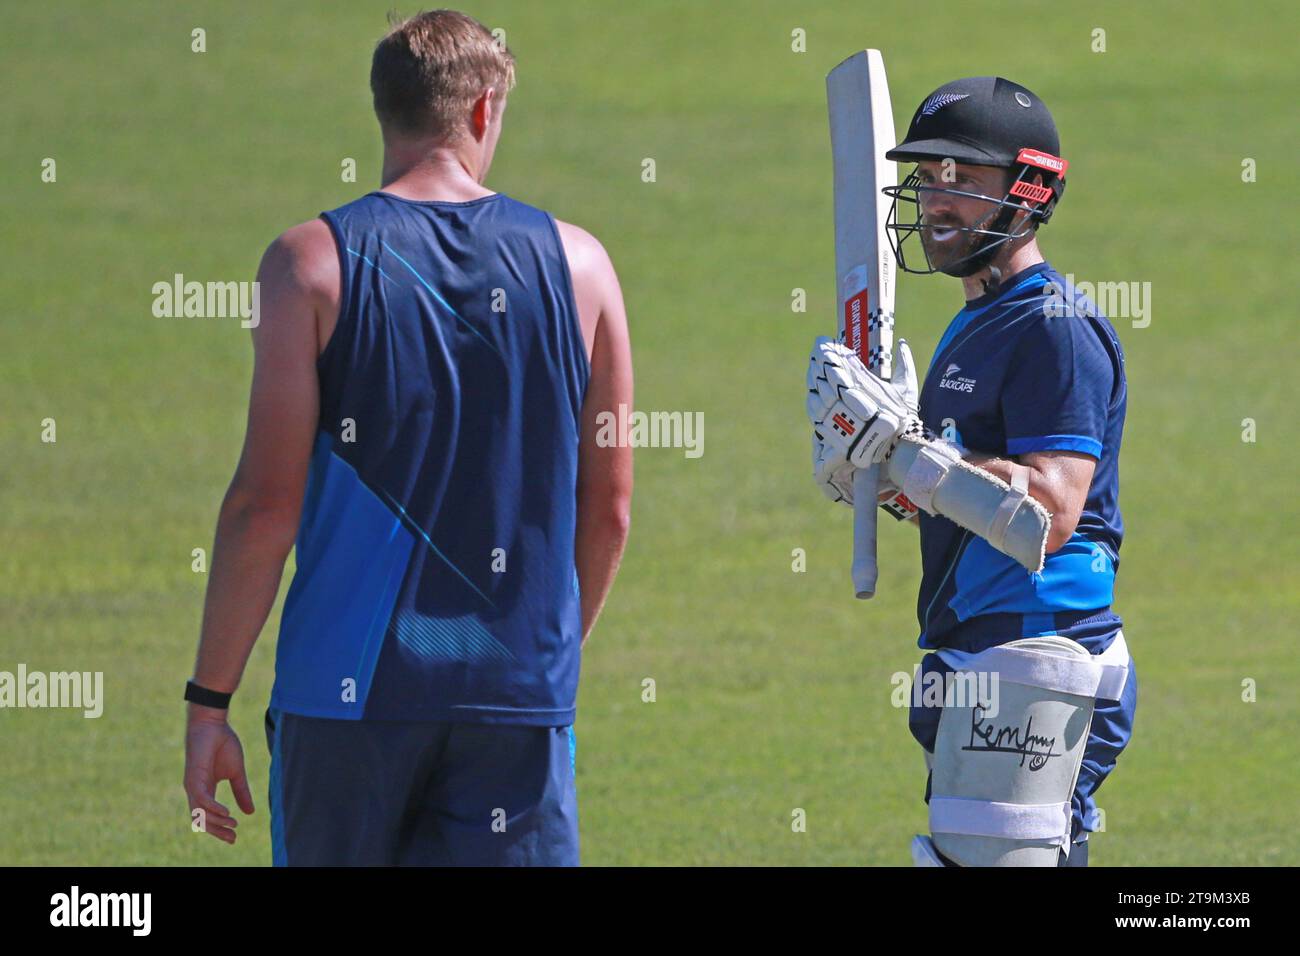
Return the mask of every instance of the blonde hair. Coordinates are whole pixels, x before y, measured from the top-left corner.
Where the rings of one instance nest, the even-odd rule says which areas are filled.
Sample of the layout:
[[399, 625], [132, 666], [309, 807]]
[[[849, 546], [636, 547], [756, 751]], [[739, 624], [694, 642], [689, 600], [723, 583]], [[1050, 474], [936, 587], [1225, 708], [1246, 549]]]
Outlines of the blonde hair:
[[432, 136], [454, 143], [465, 135], [468, 117], [475, 101], [491, 86], [500, 101], [515, 84], [515, 58], [479, 21], [459, 12], [445, 9], [419, 13], [406, 19], [393, 20], [389, 31], [379, 42], [374, 51], [370, 79], [374, 108], [381, 126], [407, 135]]

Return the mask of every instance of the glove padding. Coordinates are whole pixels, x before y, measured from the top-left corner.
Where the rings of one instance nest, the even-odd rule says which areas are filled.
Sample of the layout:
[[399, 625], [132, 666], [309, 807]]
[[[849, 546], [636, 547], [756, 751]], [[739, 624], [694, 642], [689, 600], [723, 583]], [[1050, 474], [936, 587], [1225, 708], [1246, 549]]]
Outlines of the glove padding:
[[853, 503], [853, 473], [856, 469], [848, 463], [841, 451], [829, 448], [815, 433], [812, 437], [812, 455], [815, 481], [824, 495], [833, 502], [843, 502], [851, 507]]
[[[831, 450], [814, 434], [812, 444], [814, 479], [825, 496], [833, 502], [840, 502], [852, 507], [854, 500], [854, 473], [857, 469], [846, 461], [841, 452]], [[905, 520], [914, 516], [918, 509], [882, 471], [878, 476], [877, 501], [881, 509], [897, 520]]]
[[817, 436], [826, 446], [823, 457], [828, 463], [842, 459], [851, 466], [864, 468], [884, 461], [903, 433], [920, 425], [917, 407], [919, 388], [911, 352], [905, 340], [898, 340], [896, 362], [891, 379], [886, 381], [868, 370], [852, 350], [827, 337], [818, 337], [812, 350], [807, 379], [808, 393], [806, 409]]

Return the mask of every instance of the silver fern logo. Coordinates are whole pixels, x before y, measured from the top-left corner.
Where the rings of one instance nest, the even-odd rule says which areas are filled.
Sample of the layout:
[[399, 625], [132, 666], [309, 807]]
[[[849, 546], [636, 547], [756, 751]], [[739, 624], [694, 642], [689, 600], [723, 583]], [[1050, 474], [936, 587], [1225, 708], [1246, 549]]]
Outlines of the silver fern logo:
[[968, 98], [970, 94], [948, 93], [935, 93], [923, 104], [920, 116], [930, 116], [952, 103]]

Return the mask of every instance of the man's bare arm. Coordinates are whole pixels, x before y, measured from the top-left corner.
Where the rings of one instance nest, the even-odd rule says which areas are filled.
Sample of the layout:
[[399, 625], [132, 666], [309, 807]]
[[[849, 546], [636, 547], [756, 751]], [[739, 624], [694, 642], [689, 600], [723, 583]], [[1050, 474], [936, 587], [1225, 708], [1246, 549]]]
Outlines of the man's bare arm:
[[[632, 448], [616, 443], [602, 448], [596, 441], [601, 411], [617, 415], [620, 404], [631, 408], [633, 397], [632, 364], [626, 314], [617, 276], [606, 252], [593, 237], [571, 225], [559, 224], [573, 277], [579, 310], [585, 314], [584, 335], [589, 341], [591, 371], [582, 412], [577, 491], [577, 517], [575, 561], [580, 583], [583, 643], [588, 638], [615, 578], [629, 531], [633, 473]], [[593, 329], [589, 318], [596, 316]]]
[[[1060, 549], [1073, 535], [1081, 515], [1096, 466], [1096, 459], [1084, 453], [1064, 451], [1043, 451], [1014, 456], [1014, 460], [1030, 469], [1028, 494], [1043, 505], [1053, 516], [1045, 550], [1050, 554]], [[1012, 460], [973, 454], [966, 459], [970, 464], [983, 469], [1010, 483]]]
[[269, 246], [259, 269], [261, 313], [252, 333], [255, 355], [246, 437], [240, 460], [222, 504], [218, 520], [194, 680], [207, 688], [232, 693], [239, 684], [246, 661], [274, 602], [287, 557], [296, 533], [313, 442], [318, 428], [317, 315], [332, 297], [337, 308], [339, 276], [333, 242], [325, 222], [316, 220], [291, 229]]
[[[337, 261], [328, 227], [318, 220], [288, 231], [269, 247], [259, 268], [260, 308], [253, 330], [255, 361], [245, 442], [239, 464], [220, 509], [194, 678], [203, 688], [230, 693], [238, 687], [247, 659], [274, 602], [286, 558], [294, 540], [318, 418], [318, 385], [315, 366], [319, 343], [318, 320], [336, 315], [339, 283]], [[226, 710], [190, 703], [187, 715], [184, 785], [192, 815], [211, 836], [233, 845], [238, 821], [216, 795], [219, 781], [228, 780], [237, 805], [246, 815], [255, 812], [239, 739], [228, 723]]]

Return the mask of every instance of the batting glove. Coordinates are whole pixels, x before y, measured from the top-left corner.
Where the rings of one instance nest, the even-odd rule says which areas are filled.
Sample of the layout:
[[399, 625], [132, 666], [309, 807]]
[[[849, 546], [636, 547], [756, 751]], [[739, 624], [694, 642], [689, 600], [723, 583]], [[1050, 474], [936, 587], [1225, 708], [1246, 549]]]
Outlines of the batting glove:
[[853, 474], [856, 469], [846, 461], [842, 453], [828, 448], [818, 435], [814, 434], [812, 438], [812, 448], [814, 479], [823, 494], [833, 502], [841, 502], [851, 506], [853, 502]]
[[886, 381], [868, 370], [853, 351], [828, 337], [820, 337], [814, 342], [807, 378], [808, 395], [806, 409], [817, 436], [826, 446], [823, 457], [828, 463], [841, 458], [851, 466], [864, 468], [884, 461], [902, 434], [921, 425], [917, 410], [919, 387], [911, 352], [905, 340], [899, 340], [894, 371], [890, 380]]

